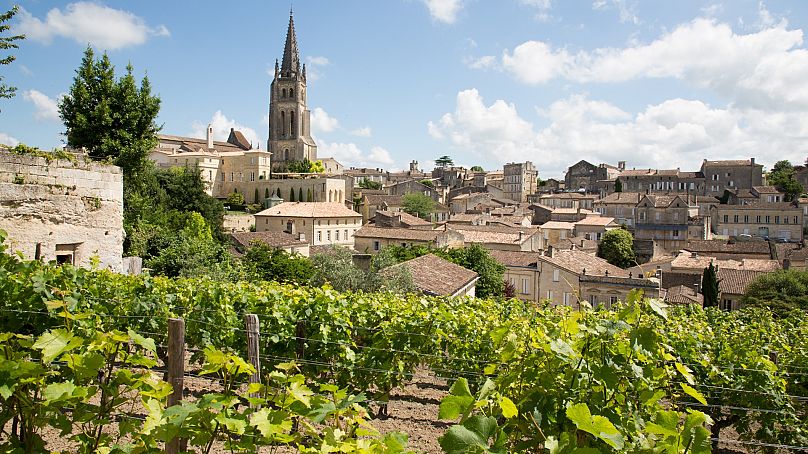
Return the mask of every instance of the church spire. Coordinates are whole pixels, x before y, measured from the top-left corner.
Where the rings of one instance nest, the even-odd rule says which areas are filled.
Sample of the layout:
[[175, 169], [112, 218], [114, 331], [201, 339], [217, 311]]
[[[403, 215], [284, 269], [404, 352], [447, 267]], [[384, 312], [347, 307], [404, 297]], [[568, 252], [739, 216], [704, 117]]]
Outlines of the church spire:
[[299, 71], [300, 65], [298, 48], [294, 26], [293, 15], [291, 8], [290, 11], [290, 16], [282, 62], [281, 69], [282, 75], [288, 77], [289, 73]]

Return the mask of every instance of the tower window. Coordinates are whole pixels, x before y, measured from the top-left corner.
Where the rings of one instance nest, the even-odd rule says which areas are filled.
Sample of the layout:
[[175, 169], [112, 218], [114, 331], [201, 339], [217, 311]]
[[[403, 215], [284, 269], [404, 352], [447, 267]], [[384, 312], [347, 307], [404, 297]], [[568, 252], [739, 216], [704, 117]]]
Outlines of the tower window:
[[289, 89], [289, 96], [290, 98], [294, 97], [294, 89]]
[[282, 93], [281, 97], [284, 98], [286, 98], [286, 89], [284, 89], [286, 88], [282, 89]]

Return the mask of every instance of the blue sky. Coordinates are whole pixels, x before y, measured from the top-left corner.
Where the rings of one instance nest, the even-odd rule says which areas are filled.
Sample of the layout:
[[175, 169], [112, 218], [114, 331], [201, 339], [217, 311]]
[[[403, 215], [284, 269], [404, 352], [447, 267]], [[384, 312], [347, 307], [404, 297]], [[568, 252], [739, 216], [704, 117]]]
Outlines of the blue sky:
[[[755, 157], [768, 166], [783, 158], [802, 164], [808, 151], [808, 61], [804, 32], [808, 26], [808, 1], [733, 1], [531, 0], [372, 0], [294, 1], [295, 21], [301, 56], [309, 68], [308, 100], [321, 157], [333, 156], [347, 165], [404, 169], [412, 158], [428, 169], [435, 158], [448, 153], [459, 164], [498, 168], [505, 162], [532, 160], [543, 178], [563, 176], [563, 169], [583, 158], [595, 163], [627, 161], [629, 167], [698, 168], [702, 159]], [[45, 148], [61, 145], [63, 128], [55, 108], [58, 98], [68, 90], [87, 42], [110, 55], [120, 74], [130, 61], [139, 76], [147, 73], [162, 102], [160, 118], [164, 134], [201, 135], [211, 121], [221, 139], [234, 126], [265, 148], [268, 89], [275, 59], [281, 57], [288, 18], [289, 2], [154, 1], [54, 2], [19, 0], [22, 11], [13, 20], [14, 31], [27, 33], [13, 65], [0, 68], [6, 83], [19, 87], [15, 99], [0, 101], [0, 142], [20, 142]], [[12, 2], [0, 0], [0, 7], [11, 8]]]

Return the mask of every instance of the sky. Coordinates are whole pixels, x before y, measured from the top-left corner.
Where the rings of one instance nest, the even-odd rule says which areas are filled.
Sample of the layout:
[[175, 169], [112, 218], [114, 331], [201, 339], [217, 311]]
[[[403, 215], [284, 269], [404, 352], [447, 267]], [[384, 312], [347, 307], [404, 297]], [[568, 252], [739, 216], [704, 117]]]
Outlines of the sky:
[[[319, 157], [332, 156], [347, 166], [401, 169], [417, 159], [420, 168], [430, 169], [438, 156], [450, 155], [458, 165], [496, 169], [508, 162], [533, 161], [541, 178], [562, 177], [566, 168], [582, 159], [594, 163], [626, 161], [629, 168], [677, 168], [697, 171], [703, 159], [755, 158], [768, 168], [782, 158], [801, 165], [808, 155], [808, 56], [804, 30], [808, 29], [808, 1], [790, 1], [486, 0], [294, 0], [293, 8], [300, 54], [308, 69], [308, 102]], [[17, 97], [0, 101], [0, 142], [13, 145], [19, 142], [46, 149], [64, 145], [64, 127], [58, 117], [58, 100], [68, 91], [87, 44], [108, 54], [120, 75], [131, 62], [138, 77], [148, 76], [162, 102], [159, 120], [163, 133], [203, 137], [209, 122], [221, 141], [234, 126], [256, 145], [266, 149], [269, 91], [275, 59], [281, 59], [291, 4], [287, 1], [93, 1], [61, 2], [18, 0], [20, 11], [11, 22], [12, 32], [26, 34], [11, 65], [0, 67], [4, 83], [18, 87]], [[12, 1], [0, 0], [3, 11], [12, 8]]]

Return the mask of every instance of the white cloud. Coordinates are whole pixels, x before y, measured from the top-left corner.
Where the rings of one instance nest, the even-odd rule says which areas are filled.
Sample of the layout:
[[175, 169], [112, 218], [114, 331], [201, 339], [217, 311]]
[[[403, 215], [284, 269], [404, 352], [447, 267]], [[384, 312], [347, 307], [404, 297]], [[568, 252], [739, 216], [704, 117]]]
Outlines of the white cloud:
[[310, 56], [306, 58], [309, 65], [320, 66], [325, 66], [329, 64], [331, 64], [330, 63], [329, 59], [323, 56]]
[[339, 123], [337, 119], [331, 116], [323, 109], [317, 106], [311, 113], [311, 125], [312, 133], [315, 134], [333, 132], [339, 127]]
[[371, 148], [370, 152], [366, 153], [354, 143], [341, 143], [320, 141], [318, 144], [318, 156], [327, 156], [332, 157], [341, 163], [347, 166], [362, 167], [388, 167], [394, 164], [394, 160], [386, 149], [376, 146]]
[[19, 144], [20, 142], [19, 140], [5, 133], [1, 132], [0, 133], [0, 144], [11, 146], [15, 146]]
[[27, 76], [31, 76], [33, 75], [33, 71], [32, 71], [25, 65], [22, 64], [18, 65], [19, 68], [22, 73]]
[[623, 48], [601, 48], [586, 52], [571, 53], [566, 49], [553, 49], [551, 45], [540, 41], [528, 41], [517, 46], [512, 51], [504, 50], [502, 57], [502, 67], [519, 81], [529, 84], [540, 84], [556, 78], [564, 78], [580, 83], [624, 82], [642, 78], [665, 78], [682, 79], [700, 88], [711, 89], [741, 106], [760, 108], [808, 108], [808, 63], [808, 51], [803, 47], [803, 30], [788, 30], [784, 21], [773, 27], [748, 34], [735, 34], [729, 25], [709, 19], [700, 18], [683, 25], [647, 44], [638, 44]]
[[699, 100], [671, 99], [632, 114], [604, 101], [592, 100], [583, 95], [575, 95], [555, 102], [538, 112], [547, 121], [543, 129], [535, 130], [533, 123], [520, 117], [513, 106], [499, 99], [488, 107], [475, 89], [459, 92], [455, 112], [446, 114], [437, 122], [430, 122], [427, 126], [431, 137], [447, 142], [454, 150], [467, 152], [498, 165], [506, 162], [532, 160], [545, 176], [562, 176], [567, 167], [582, 158], [594, 163], [628, 161], [628, 167], [680, 168], [684, 170], [697, 170], [703, 159], [731, 159], [755, 157], [768, 167], [781, 158], [800, 164], [808, 152], [808, 112], [772, 112], [730, 105], [725, 108], [715, 108]]
[[20, 30], [28, 39], [49, 44], [55, 36], [72, 39], [81, 44], [90, 44], [95, 47], [111, 50], [142, 44], [149, 38], [155, 36], [170, 36], [169, 30], [163, 25], [151, 27], [140, 17], [128, 11], [116, 9], [93, 2], [82, 1], [69, 4], [62, 10], [55, 8], [49, 10], [44, 19], [37, 18], [24, 9], [20, 9]]
[[487, 56], [483, 56], [475, 59], [473, 58], [467, 59], [465, 63], [469, 68], [476, 69], [487, 69], [495, 67], [497, 64], [497, 60], [496, 56], [489, 55]]
[[[323, 56], [310, 56], [306, 58], [307, 64], [306, 71], [307, 69], [307, 80], [312, 81], [317, 81], [323, 77], [323, 73], [321, 68], [329, 65], [330, 63], [329, 59]], [[274, 67], [273, 71], [272, 75], [274, 75]]]
[[637, 7], [636, 3], [634, 2], [629, 3], [628, 0], [595, 0], [593, 3], [593, 9], [598, 10], [616, 9], [618, 11], [621, 24], [622, 23], [629, 23], [637, 24], [640, 22], [636, 11]]
[[[259, 137], [255, 130], [243, 125], [232, 119], [226, 117], [221, 110], [217, 110], [213, 115], [209, 122], [213, 128], [213, 132], [214, 140], [222, 141], [226, 141], [229, 136], [231, 128], [242, 132], [246, 139], [251, 142], [254, 148], [258, 148], [260, 143]], [[206, 138], [207, 134], [207, 123], [194, 122], [192, 126], [192, 131], [188, 136], [200, 138]]]
[[351, 131], [351, 134], [355, 136], [368, 138], [372, 136], [372, 131], [370, 127], [366, 126], [367, 127], [362, 127]]
[[427, 7], [432, 18], [438, 21], [450, 24], [454, 23], [456, 20], [458, 12], [463, 8], [463, 0], [424, 0], [423, 1]]
[[[32, 89], [24, 92], [23, 95], [25, 100], [33, 103], [36, 109], [34, 116], [37, 120], [56, 121], [60, 120], [58, 108], [58, 101], [49, 97], [41, 92]], [[60, 95], [60, 98], [64, 95]]]
[[547, 22], [551, 20], [550, 10], [552, 9], [552, 0], [520, 0], [520, 3], [533, 7], [537, 10], [536, 15], [536, 19], [542, 22]]

